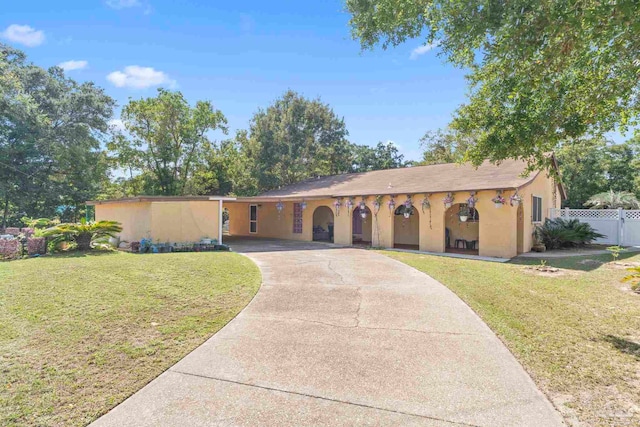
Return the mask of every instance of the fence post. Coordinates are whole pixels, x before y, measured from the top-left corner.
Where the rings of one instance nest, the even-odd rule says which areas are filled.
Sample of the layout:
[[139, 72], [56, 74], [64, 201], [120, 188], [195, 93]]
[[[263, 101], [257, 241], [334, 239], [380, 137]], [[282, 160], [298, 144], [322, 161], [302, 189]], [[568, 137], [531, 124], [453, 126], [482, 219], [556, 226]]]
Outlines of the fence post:
[[622, 245], [624, 241], [624, 234], [623, 236], [624, 230], [624, 223], [623, 210], [622, 208], [618, 208], [618, 240], [617, 245]]

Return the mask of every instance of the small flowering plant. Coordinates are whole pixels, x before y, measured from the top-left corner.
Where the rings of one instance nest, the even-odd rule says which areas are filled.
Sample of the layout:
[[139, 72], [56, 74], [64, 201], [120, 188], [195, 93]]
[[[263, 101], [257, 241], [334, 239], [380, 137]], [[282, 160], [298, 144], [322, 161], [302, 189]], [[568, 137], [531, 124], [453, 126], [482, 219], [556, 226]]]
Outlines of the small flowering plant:
[[506, 202], [505, 198], [503, 197], [501, 193], [498, 193], [495, 197], [491, 199], [492, 201], [496, 206], [497, 207], [499, 207], [505, 204]]
[[336, 199], [333, 204], [334, 207], [336, 211], [336, 214], [339, 215], [339, 211], [341, 206], [341, 202], [340, 199]]
[[393, 197], [389, 200], [388, 205], [390, 211], [394, 211], [396, 206], [396, 203]]
[[427, 210], [431, 208], [430, 200], [429, 199], [428, 194], [427, 196], [426, 194], [421, 203], [422, 210], [424, 213], [426, 209]]
[[366, 204], [364, 200], [362, 200], [358, 203], [358, 207], [361, 211], [365, 211], [366, 209]]
[[382, 196], [378, 195], [379, 196], [376, 196], [373, 202], [374, 212], [375, 213], [377, 214], [379, 211], [381, 206]]
[[350, 212], [354, 205], [354, 202], [352, 198], [350, 197], [349, 197], [346, 202], [345, 205]]
[[522, 201], [522, 196], [520, 196], [520, 195], [516, 193], [510, 196], [510, 205], [513, 206], [518, 206]]
[[475, 198], [475, 192], [471, 192], [471, 193], [470, 197], [467, 200], [467, 204], [469, 208], [474, 208], [478, 200], [476, 196]]
[[454, 199], [454, 197], [452, 193], [448, 193], [447, 196], [444, 197], [443, 200], [444, 203], [446, 208], [448, 208], [452, 206]]
[[282, 212], [284, 208], [284, 204], [280, 201], [276, 204], [276, 208], [278, 212], [278, 213]]

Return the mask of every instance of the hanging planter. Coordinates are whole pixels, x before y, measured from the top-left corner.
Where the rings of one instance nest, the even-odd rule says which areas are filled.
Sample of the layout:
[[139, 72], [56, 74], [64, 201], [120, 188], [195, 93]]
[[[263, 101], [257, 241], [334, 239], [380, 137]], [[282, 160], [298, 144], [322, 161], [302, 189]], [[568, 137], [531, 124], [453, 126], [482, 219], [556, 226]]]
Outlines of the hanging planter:
[[388, 206], [390, 211], [392, 214], [395, 210], [396, 204], [394, 199], [392, 195], [388, 203]]
[[346, 202], [345, 204], [347, 208], [349, 214], [350, 212], [351, 214], [352, 207], [353, 209], [354, 203], [353, 198], [349, 197]]
[[282, 213], [282, 212], [284, 209], [284, 204], [280, 201], [276, 204], [276, 208], [278, 212], [278, 214]]
[[340, 206], [341, 208], [341, 203], [340, 199], [336, 199], [333, 204], [334, 207], [336, 212], [336, 216], [339, 216]]
[[496, 196], [490, 200], [495, 203], [494, 204], [495, 207], [497, 208], [501, 208], [506, 202], [505, 198], [502, 195], [502, 190], [498, 190]]
[[475, 208], [475, 204], [477, 203], [478, 199], [475, 197], [476, 193], [477, 192], [473, 191], [471, 193], [470, 191], [470, 196], [467, 200], [468, 207], [471, 208]]
[[380, 209], [383, 196], [379, 195], [377, 195], [374, 200], [373, 204], [374, 210], [374, 215], [377, 215]]
[[522, 196], [519, 195], [516, 190], [516, 193], [510, 196], [510, 205], [514, 207], [518, 207], [522, 201]]
[[453, 193], [449, 192], [445, 198], [443, 200], [445, 208], [445, 209], [449, 209], [452, 205], [454, 201], [454, 197]]
[[300, 207], [303, 212], [307, 207], [307, 204], [304, 200], [300, 203]]
[[426, 193], [425, 196], [422, 201], [421, 204], [422, 212], [425, 213], [425, 210], [429, 210], [431, 207], [429, 197]]
[[470, 208], [466, 206], [461, 206], [458, 214], [460, 222], [467, 222], [468, 218], [469, 218]]
[[359, 202], [359, 205], [360, 215], [362, 219], [366, 219], [367, 215], [367, 211], [366, 213], [367, 208], [364, 199], [363, 200]]
[[410, 196], [409, 195], [403, 204], [404, 206], [404, 210], [403, 215], [405, 219], [409, 219], [412, 213], [413, 207], [412, 201]]

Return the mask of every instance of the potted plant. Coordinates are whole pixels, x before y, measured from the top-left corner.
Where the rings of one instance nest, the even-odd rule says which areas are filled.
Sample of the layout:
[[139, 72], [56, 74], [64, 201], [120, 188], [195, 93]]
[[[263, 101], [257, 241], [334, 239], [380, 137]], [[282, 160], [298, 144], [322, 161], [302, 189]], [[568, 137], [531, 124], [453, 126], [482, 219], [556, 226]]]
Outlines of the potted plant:
[[405, 219], [409, 219], [412, 213], [413, 207], [411, 198], [408, 197], [403, 204], [404, 206], [404, 210], [403, 215]]
[[470, 210], [468, 206], [461, 206], [458, 214], [461, 222], [467, 222], [469, 216]]
[[510, 196], [510, 202], [511, 206], [516, 207], [520, 206], [519, 205], [522, 201], [522, 196], [520, 196], [520, 195], [516, 193]]
[[452, 205], [454, 200], [454, 197], [452, 193], [447, 193], [447, 194], [443, 200], [445, 208], [445, 209], [449, 209]]
[[491, 199], [497, 209], [503, 206], [506, 202], [500, 191], [498, 193], [495, 197]]
[[430, 209], [430, 201], [428, 195], [427, 196], [426, 194], [421, 203], [423, 214], [425, 211]]
[[395, 207], [396, 207], [395, 201], [393, 197], [392, 196], [388, 203], [389, 210], [392, 212], [395, 211]]
[[341, 206], [341, 202], [340, 199], [336, 199], [333, 204], [334, 207], [336, 212], [336, 215], [339, 216], [339, 211]]

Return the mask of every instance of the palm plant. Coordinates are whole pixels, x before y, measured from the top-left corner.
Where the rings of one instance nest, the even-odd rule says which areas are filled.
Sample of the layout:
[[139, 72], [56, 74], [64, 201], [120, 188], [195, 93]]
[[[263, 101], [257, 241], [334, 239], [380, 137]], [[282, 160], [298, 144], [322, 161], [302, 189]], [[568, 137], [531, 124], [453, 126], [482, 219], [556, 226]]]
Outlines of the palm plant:
[[92, 242], [109, 237], [113, 237], [122, 230], [120, 223], [113, 221], [106, 221], [88, 222], [83, 218], [80, 223], [64, 223], [47, 229], [43, 234], [46, 237], [50, 237], [52, 244], [56, 245], [62, 242], [76, 242], [78, 250], [85, 251], [90, 250]]
[[617, 192], [611, 191], [596, 194], [589, 198], [589, 200], [583, 205], [595, 209], [616, 209], [620, 208], [625, 209], [640, 209], [640, 202], [633, 193], [624, 191]]
[[562, 218], [551, 219], [547, 218], [542, 226], [537, 227], [535, 231], [535, 236], [538, 241], [542, 241], [548, 249], [555, 249], [565, 247], [583, 246], [592, 242], [592, 241], [606, 236], [599, 233], [588, 223], [583, 223], [576, 219], [572, 219], [566, 220]]

